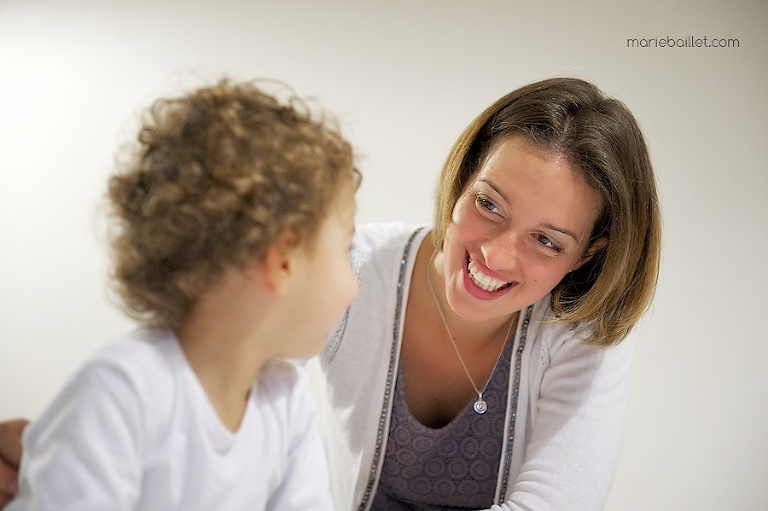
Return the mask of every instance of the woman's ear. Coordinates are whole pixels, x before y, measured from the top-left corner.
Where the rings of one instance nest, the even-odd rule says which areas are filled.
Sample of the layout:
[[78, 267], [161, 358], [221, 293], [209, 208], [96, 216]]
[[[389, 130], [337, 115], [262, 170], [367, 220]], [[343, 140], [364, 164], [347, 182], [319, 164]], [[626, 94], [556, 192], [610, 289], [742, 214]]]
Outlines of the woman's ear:
[[592, 259], [594, 255], [607, 246], [608, 241], [605, 236], [601, 236], [594, 240], [580, 260], [576, 264], [570, 271], [574, 271], [576, 270]]

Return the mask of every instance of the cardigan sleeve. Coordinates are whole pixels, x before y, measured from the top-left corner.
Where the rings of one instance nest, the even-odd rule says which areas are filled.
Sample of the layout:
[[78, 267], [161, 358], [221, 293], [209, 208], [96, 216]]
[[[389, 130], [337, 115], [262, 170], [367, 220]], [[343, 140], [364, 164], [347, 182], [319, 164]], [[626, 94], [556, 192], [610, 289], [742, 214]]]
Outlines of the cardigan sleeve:
[[633, 344], [631, 337], [614, 347], [603, 349], [585, 344], [572, 335], [553, 349], [553, 343], [542, 343], [540, 356], [541, 384], [538, 398], [530, 411], [530, 433], [521, 470], [516, 480], [510, 482], [511, 491], [506, 502], [490, 508], [495, 511], [600, 511], [604, 507], [618, 463], [623, 437], [626, 407], [627, 380]]

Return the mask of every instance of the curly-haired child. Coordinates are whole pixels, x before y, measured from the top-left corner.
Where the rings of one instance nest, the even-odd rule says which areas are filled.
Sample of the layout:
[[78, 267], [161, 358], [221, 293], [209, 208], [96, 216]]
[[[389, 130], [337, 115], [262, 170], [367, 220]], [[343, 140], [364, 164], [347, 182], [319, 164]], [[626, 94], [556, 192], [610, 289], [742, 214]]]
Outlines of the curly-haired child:
[[40, 418], [26, 429], [18, 495], [6, 509], [212, 510], [217, 509], [332, 509], [326, 461], [317, 426], [317, 414], [302, 369], [290, 359], [308, 359], [322, 349], [328, 332], [355, 296], [357, 285], [348, 254], [354, 230], [354, 195], [360, 179], [350, 146], [331, 122], [294, 95], [282, 102], [255, 83], [235, 83], [226, 80], [183, 96], [156, 101], [147, 113], [134, 150], [108, 182], [114, 286], [126, 312], [140, 323], [140, 327], [99, 350], [74, 376]]

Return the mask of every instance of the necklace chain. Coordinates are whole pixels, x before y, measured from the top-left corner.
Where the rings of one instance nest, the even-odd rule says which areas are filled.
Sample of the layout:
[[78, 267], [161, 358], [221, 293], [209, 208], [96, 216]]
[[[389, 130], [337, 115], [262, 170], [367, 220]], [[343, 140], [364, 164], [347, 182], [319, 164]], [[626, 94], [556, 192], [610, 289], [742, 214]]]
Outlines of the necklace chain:
[[508, 328], [498, 356], [493, 369], [481, 391], [475, 383], [459, 350], [454, 337], [450, 329], [434, 288], [431, 273], [432, 266], [438, 250], [434, 250], [432, 254], [427, 269], [427, 274], [428, 284], [437, 309], [449, 338], [456, 354], [467, 377], [478, 397], [473, 406], [476, 413], [481, 414], [487, 412], [487, 403], [483, 399], [483, 395], [497, 366], [509, 338], [514, 320], [514, 314], [510, 319]]

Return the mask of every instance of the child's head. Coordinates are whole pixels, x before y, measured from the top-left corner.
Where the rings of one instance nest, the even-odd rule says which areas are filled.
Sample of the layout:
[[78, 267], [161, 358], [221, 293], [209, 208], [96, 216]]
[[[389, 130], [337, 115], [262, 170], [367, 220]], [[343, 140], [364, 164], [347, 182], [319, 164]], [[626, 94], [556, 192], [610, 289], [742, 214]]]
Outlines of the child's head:
[[282, 233], [291, 232], [298, 246], [313, 245], [320, 226], [340, 191], [356, 188], [361, 177], [355, 167], [351, 146], [323, 116], [314, 116], [305, 102], [294, 96], [284, 103], [250, 83], [231, 83], [225, 80], [187, 95], [158, 101], [150, 108], [138, 135], [138, 145], [125, 166], [109, 180], [108, 195], [116, 229], [112, 237], [114, 285], [128, 314], [152, 327], [177, 327], [185, 319], [198, 299], [228, 268], [244, 266], [249, 260], [261, 258]]

